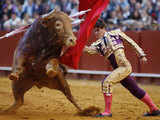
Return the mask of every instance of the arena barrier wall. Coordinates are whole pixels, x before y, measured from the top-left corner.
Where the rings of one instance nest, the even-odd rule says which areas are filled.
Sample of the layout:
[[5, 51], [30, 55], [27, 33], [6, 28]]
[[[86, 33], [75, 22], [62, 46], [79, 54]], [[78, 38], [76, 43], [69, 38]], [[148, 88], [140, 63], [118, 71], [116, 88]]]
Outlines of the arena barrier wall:
[[[136, 54], [135, 50], [130, 47], [126, 42], [125, 44], [126, 48], [126, 53], [127, 57], [130, 61], [133, 67], [133, 76], [142, 77], [146, 76], [153, 78], [160, 78], [160, 67], [159, 60], [160, 62], [160, 57], [159, 53], [160, 49], [159, 44], [160, 46], [160, 31], [145, 31], [139, 32], [131, 31], [127, 31], [126, 34], [130, 36], [132, 38], [143, 48], [147, 55], [148, 61], [148, 63], [146, 64], [142, 64]], [[86, 54], [81, 55], [81, 59], [79, 65], [79, 70], [77, 70], [69, 69], [71, 73], [76, 74], [74, 73], [79, 74], [79, 77], [86, 73], [93, 76], [92, 74], [95, 73], [95, 75], [104, 75], [109, 73], [112, 69], [107, 61], [104, 60], [103, 56], [96, 55], [90, 56]], [[20, 34], [18, 35], [17, 35], [13, 38], [8, 38], [1, 40], [0, 41], [0, 62], [1, 70], [9, 67], [10, 68], [12, 64], [13, 52], [19, 40], [22, 36], [24, 34]], [[88, 42], [88, 45], [96, 39], [93, 38], [95, 38], [93, 34], [92, 33], [91, 37]], [[3, 31], [0, 31], [0, 36], [4, 35], [7, 32]]]

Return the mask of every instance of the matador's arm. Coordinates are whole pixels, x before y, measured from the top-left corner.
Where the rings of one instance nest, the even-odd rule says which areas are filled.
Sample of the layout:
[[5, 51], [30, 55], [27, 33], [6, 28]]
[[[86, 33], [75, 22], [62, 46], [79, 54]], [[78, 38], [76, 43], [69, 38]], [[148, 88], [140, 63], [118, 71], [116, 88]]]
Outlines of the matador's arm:
[[85, 46], [83, 50], [83, 52], [85, 52], [91, 55], [95, 54], [99, 54], [98, 53], [96, 46], [100, 41], [101, 40], [96, 40], [98, 41], [94, 42], [89, 46]]
[[146, 56], [146, 55], [141, 47], [132, 39], [123, 32], [121, 30], [117, 30], [117, 31], [121, 37], [125, 39], [137, 52], [139, 55], [139, 57], [143, 57]]

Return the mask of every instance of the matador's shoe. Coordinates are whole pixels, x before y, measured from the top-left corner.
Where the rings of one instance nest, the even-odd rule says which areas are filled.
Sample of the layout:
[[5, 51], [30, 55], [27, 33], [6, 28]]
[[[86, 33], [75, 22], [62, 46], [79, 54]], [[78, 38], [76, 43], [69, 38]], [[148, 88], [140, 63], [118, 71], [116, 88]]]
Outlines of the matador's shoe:
[[51, 68], [49, 68], [46, 73], [48, 76], [49, 77], [55, 77], [57, 75], [57, 71], [56, 71]]
[[107, 114], [103, 114], [101, 113], [99, 114], [98, 114], [94, 117], [112, 117], [112, 113]]
[[147, 116], [145, 117], [150, 116], [160, 116], [160, 110], [153, 110], [155, 111], [145, 113], [143, 116]]
[[9, 79], [15, 81], [19, 80], [19, 74], [17, 73], [12, 73], [9, 75]]

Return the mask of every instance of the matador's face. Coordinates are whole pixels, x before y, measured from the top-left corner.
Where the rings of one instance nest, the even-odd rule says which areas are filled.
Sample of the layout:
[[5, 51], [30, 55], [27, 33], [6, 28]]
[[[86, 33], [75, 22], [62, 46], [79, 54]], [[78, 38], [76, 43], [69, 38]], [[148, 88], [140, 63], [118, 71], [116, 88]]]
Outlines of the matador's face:
[[104, 36], [105, 31], [106, 32], [105, 28], [96, 27], [95, 29], [94, 27], [94, 32], [96, 39], [99, 39]]

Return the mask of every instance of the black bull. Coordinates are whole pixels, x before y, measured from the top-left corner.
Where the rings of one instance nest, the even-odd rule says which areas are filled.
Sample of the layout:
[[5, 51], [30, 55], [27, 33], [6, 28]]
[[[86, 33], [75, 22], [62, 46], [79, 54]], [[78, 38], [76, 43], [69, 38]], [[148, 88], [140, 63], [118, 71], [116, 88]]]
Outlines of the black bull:
[[[80, 110], [81, 110], [79, 106], [76, 103], [72, 95], [68, 84], [64, 77], [64, 74], [66, 70], [64, 66], [59, 63], [58, 59], [61, 55], [62, 49], [65, 44], [65, 39], [67, 39], [64, 33], [66, 31], [62, 30], [63, 35], [62, 33], [61, 35], [56, 32], [61, 32], [55, 30], [52, 25], [54, 24], [56, 20], [61, 20], [64, 24], [63, 20], [54, 17], [45, 21], [42, 17], [36, 20], [35, 20], [33, 24], [29, 27], [27, 31], [23, 37], [20, 41], [15, 51], [14, 55], [13, 68], [12, 72], [9, 77], [12, 81], [12, 88], [14, 96], [15, 101], [13, 105], [8, 109], [5, 111], [10, 112], [14, 111], [17, 109], [22, 105], [23, 105], [24, 99], [24, 94], [35, 85], [39, 88], [43, 87], [47, 87], [51, 89], [56, 89], [61, 91], [66, 96], [68, 100], [72, 103]], [[45, 23], [47, 22], [51, 22], [53, 24]], [[65, 27], [63, 24], [64, 28], [65, 29]]]

